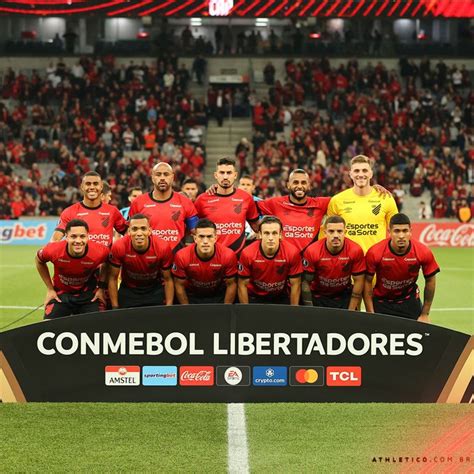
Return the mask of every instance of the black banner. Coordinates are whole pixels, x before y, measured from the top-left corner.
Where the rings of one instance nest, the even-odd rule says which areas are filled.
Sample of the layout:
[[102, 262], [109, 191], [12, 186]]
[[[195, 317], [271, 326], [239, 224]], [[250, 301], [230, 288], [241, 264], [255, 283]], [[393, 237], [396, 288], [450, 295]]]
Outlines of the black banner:
[[468, 335], [436, 326], [395, 317], [321, 308], [274, 305], [190, 305], [121, 310], [70, 317], [31, 325], [0, 334], [0, 393], [4, 401], [116, 401], [218, 402], [425, 402], [470, 400], [466, 369], [472, 341]]

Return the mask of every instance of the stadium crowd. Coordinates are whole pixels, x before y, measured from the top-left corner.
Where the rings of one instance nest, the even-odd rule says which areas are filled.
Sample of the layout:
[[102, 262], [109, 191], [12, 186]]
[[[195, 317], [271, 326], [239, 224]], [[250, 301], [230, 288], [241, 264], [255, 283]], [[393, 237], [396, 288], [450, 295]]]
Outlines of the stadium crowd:
[[[58, 215], [64, 208], [77, 200], [82, 173], [95, 170], [107, 180], [113, 191], [113, 203], [119, 206], [126, 205], [130, 186], [147, 187], [151, 166], [158, 160], [170, 163], [173, 167], [178, 183], [190, 177], [202, 182], [202, 170], [205, 164], [205, 148], [202, 142], [203, 129], [207, 124], [206, 106], [186, 93], [190, 74], [184, 65], [179, 66], [175, 55], [160, 57], [154, 65], [136, 64], [132, 61], [127, 65], [115, 66], [113, 57], [98, 59], [83, 57], [69, 69], [61, 59], [55, 64], [51, 63], [44, 73], [32, 70], [31, 75], [9, 69], [4, 76], [1, 89], [0, 114], [0, 218], [15, 218], [25, 215]], [[41, 176], [40, 163], [51, 163], [55, 165], [50, 176]], [[18, 166], [28, 170], [26, 179], [21, 178], [14, 170]]]
[[[253, 109], [253, 121], [255, 132], [253, 140], [256, 193], [262, 198], [284, 194], [289, 172], [296, 167], [307, 169], [314, 184], [313, 194], [333, 195], [351, 184], [343, 178], [347, 175], [347, 161], [359, 153], [372, 157], [376, 163], [376, 181], [391, 190], [396, 197], [399, 210], [403, 207], [404, 185], [412, 196], [421, 196], [426, 189], [430, 191], [434, 218], [455, 217], [458, 209], [465, 201], [472, 207], [474, 203], [474, 142], [472, 133], [474, 96], [469, 73], [465, 67], [448, 66], [441, 61], [434, 65], [428, 60], [422, 60], [419, 65], [405, 59], [400, 60], [400, 74], [389, 70], [380, 62], [361, 69], [355, 59], [334, 68], [326, 58], [320, 60], [286, 61], [286, 80], [282, 83], [275, 79], [275, 69], [270, 62], [264, 70], [265, 81], [269, 84], [269, 100], [255, 102]], [[239, 144], [236, 150], [241, 166], [248, 171], [249, 147]]]

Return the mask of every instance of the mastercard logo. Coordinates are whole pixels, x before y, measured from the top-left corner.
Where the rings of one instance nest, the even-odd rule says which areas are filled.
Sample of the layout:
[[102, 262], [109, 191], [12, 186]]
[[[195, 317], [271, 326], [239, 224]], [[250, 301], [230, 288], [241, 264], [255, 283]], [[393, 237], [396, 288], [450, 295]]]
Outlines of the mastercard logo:
[[290, 367], [290, 385], [297, 386], [312, 386], [320, 386], [324, 385], [324, 367]]

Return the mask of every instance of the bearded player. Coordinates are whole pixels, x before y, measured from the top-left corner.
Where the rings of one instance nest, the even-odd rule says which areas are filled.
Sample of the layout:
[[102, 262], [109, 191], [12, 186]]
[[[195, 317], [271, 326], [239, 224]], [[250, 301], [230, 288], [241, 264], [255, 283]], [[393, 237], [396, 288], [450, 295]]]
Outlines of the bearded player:
[[[440, 269], [430, 249], [423, 244], [411, 238], [412, 234], [410, 219], [404, 214], [399, 213], [392, 217], [389, 224], [390, 232], [390, 237], [376, 244], [369, 249], [366, 256], [367, 270], [364, 297], [367, 312], [371, 313], [375, 312], [413, 319], [423, 322], [430, 322], [429, 313], [434, 297], [436, 285], [436, 275]], [[422, 269], [425, 280], [424, 300], [421, 305], [417, 281], [420, 269]], [[376, 278], [376, 284], [372, 289], [372, 281], [374, 274]]]
[[152, 170], [151, 176], [154, 187], [152, 191], [137, 197], [131, 204], [129, 215], [131, 217], [138, 213], [146, 215], [149, 219], [153, 234], [169, 242], [174, 253], [185, 245], [186, 229], [192, 230], [198, 220], [197, 211], [192, 201], [187, 197], [180, 193], [173, 190], [173, 184], [175, 177], [172, 167], [168, 163], [162, 162], [155, 165]]
[[[65, 226], [65, 239], [58, 242], [50, 242], [36, 254], [36, 268], [47, 289], [44, 304], [45, 310], [44, 319], [53, 319], [75, 314], [81, 314], [98, 311], [103, 308], [105, 302], [103, 292], [106, 287], [105, 276], [105, 263], [108, 259], [109, 251], [107, 247], [98, 243], [89, 240], [89, 226], [84, 220], [72, 219]], [[54, 267], [54, 275], [52, 279], [46, 262], [51, 262]], [[95, 276], [100, 273], [99, 279]]]
[[[172, 305], [174, 296], [174, 285], [170, 270], [172, 263], [172, 250], [167, 242], [153, 235], [148, 217], [143, 214], [136, 214], [130, 218], [129, 224], [128, 235], [118, 240], [113, 244], [109, 261], [110, 267], [108, 287], [112, 308], [128, 308], [144, 306], [164, 305]], [[118, 290], [118, 276], [121, 275], [122, 281]]]
[[237, 273], [237, 259], [234, 252], [224, 245], [217, 242], [217, 232], [216, 225], [207, 219], [200, 219], [196, 225], [193, 237], [195, 243], [181, 250], [176, 253], [172, 272], [175, 280], [176, 296], [180, 304], [203, 304], [216, 303], [233, 304], [237, 291], [236, 277]]
[[258, 234], [258, 240], [245, 248], [240, 255], [239, 265], [238, 296], [241, 304], [256, 303], [287, 304], [298, 305], [301, 293], [301, 277], [303, 270], [301, 258], [299, 250], [288, 241], [283, 240], [282, 225], [278, 218], [271, 216], [266, 216], [260, 222]]
[[196, 198], [195, 205], [198, 213], [201, 218], [207, 218], [216, 224], [217, 230], [217, 242], [226, 246], [238, 254], [245, 245], [245, 225], [247, 220], [256, 230], [259, 216], [254, 200], [248, 193], [235, 187], [237, 176], [235, 161], [227, 158], [222, 158], [217, 163], [216, 170], [214, 176], [217, 182], [217, 186], [214, 194], [204, 193]]
[[61, 240], [64, 236], [67, 223], [74, 219], [80, 219], [84, 221], [88, 224], [90, 241], [97, 242], [107, 247], [111, 247], [113, 240], [114, 228], [119, 234], [124, 234], [127, 229], [127, 223], [117, 208], [103, 201], [103, 181], [98, 173], [92, 171], [85, 174], [82, 179], [80, 188], [83, 194], [83, 200], [68, 207], [61, 213], [59, 222], [51, 239], [52, 242]]
[[324, 225], [325, 238], [317, 241], [305, 249], [303, 256], [303, 264], [305, 272], [302, 287], [304, 305], [355, 310], [358, 308], [363, 295], [366, 266], [363, 250], [358, 244], [345, 237], [345, 220], [339, 216], [329, 216]]

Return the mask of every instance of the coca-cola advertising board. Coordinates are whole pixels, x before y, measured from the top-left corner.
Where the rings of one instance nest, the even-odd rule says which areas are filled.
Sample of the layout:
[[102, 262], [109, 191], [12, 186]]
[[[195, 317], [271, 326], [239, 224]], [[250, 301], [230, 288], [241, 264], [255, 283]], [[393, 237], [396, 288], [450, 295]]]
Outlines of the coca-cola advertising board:
[[446, 222], [428, 222], [424, 223], [412, 223], [413, 238], [430, 247], [474, 247], [474, 224], [468, 223]]
[[465, 402], [471, 399], [469, 355], [474, 343], [474, 337], [433, 325], [396, 317], [324, 308], [277, 305], [187, 305], [181, 306], [127, 309], [73, 316], [35, 324], [0, 333], [0, 397], [1, 401], [48, 401], [53, 402], [80, 401], [231, 402]]

